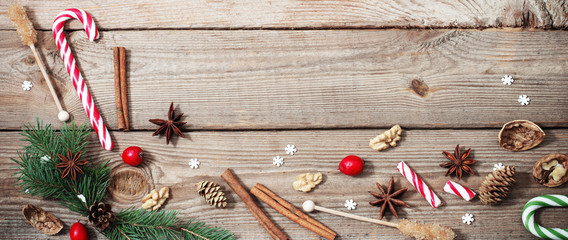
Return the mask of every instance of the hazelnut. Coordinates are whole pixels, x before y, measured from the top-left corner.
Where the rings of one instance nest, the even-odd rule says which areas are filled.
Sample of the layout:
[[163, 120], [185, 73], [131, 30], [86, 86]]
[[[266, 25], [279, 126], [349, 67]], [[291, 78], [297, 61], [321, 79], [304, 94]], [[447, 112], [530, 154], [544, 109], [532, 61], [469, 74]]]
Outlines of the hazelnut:
[[515, 120], [504, 124], [499, 134], [499, 142], [500, 146], [507, 150], [514, 151], [521, 151], [528, 150], [535, 147], [541, 143], [544, 139], [545, 135], [544, 131], [536, 124], [530, 121], [526, 120]]
[[545, 186], [550, 187], [555, 187], [559, 186], [568, 181], [568, 176], [567, 172], [568, 166], [568, 156], [558, 153], [553, 153], [545, 156], [538, 160], [533, 167], [533, 176], [537, 182]]

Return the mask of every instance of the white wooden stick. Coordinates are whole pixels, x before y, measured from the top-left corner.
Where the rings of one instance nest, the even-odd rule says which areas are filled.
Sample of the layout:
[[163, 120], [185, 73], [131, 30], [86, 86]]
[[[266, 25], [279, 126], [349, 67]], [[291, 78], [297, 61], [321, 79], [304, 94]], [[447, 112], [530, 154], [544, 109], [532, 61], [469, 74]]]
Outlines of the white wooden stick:
[[308, 200], [303, 203], [303, 207], [304, 211], [308, 212], [312, 212], [314, 210], [325, 212], [332, 214], [341, 216], [353, 219], [372, 223], [391, 227], [398, 228], [398, 224], [380, 220], [376, 219], [369, 218], [343, 212], [319, 206], [316, 206], [314, 202], [310, 200]]
[[69, 118], [69, 114], [67, 111], [63, 110], [62, 106], [56, 94], [55, 90], [47, 73], [43, 62], [39, 56], [36, 49], [34, 44], [30, 44], [32, 45], [29, 45], [39, 66], [43, 76], [47, 84], [53, 98], [59, 111], [58, 115], [58, 119], [63, 122], [67, 121]]

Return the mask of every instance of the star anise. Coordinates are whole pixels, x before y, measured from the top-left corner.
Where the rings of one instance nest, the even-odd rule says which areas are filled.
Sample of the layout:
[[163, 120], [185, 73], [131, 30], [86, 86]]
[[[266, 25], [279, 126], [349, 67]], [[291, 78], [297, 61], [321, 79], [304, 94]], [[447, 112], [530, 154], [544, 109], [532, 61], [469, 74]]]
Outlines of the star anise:
[[81, 166], [86, 164], [89, 162], [86, 160], [79, 160], [81, 156], [82, 152], [78, 152], [74, 154], [72, 153], [70, 149], [68, 149], [66, 155], [67, 156], [59, 155], [58, 153], [58, 156], [62, 162], [56, 165], [56, 167], [61, 168], [63, 168], [62, 177], [63, 178], [65, 178], [69, 173], [73, 179], [74, 181], [76, 178], [77, 173], [84, 174], [84, 173], [80, 167]]
[[172, 132], [173, 132], [177, 135], [183, 138], [185, 138], [184, 134], [180, 131], [179, 127], [187, 123], [185, 122], [181, 122], [179, 121], [181, 117], [182, 117], [184, 113], [182, 113], [176, 116], [174, 116], [173, 102], [172, 102], [169, 109], [168, 116], [168, 120], [158, 119], [151, 119], [149, 120], [150, 122], [160, 126], [152, 135], [153, 136], [164, 133], [165, 131], [167, 145], [168, 144], [169, 144], [171, 137]]
[[378, 206], [382, 203], [380, 211], [380, 215], [379, 219], [382, 219], [384, 215], [387, 208], [388, 208], [392, 214], [398, 218], [398, 214], [396, 210], [395, 206], [399, 206], [410, 207], [408, 204], [403, 201], [395, 198], [407, 191], [406, 187], [392, 193], [394, 186], [394, 180], [391, 176], [387, 191], [385, 191], [381, 184], [377, 182], [376, 184], [380, 192], [373, 192], [369, 191], [369, 193], [379, 199], [368, 203], [374, 206]]
[[454, 154], [450, 154], [449, 152], [443, 151], [443, 155], [451, 161], [439, 165], [442, 167], [449, 168], [445, 176], [451, 175], [455, 172], [456, 176], [461, 180], [463, 171], [472, 175], [475, 173], [470, 166], [467, 166], [477, 162], [477, 160], [472, 159], [468, 159], [471, 152], [471, 148], [462, 153], [460, 150], [459, 143], [456, 147]]

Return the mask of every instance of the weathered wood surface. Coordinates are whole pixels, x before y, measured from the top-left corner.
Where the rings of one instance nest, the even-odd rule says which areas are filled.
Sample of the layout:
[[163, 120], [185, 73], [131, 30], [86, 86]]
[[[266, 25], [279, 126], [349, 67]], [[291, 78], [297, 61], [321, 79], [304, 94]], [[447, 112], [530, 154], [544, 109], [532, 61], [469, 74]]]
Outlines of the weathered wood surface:
[[[129, 104], [132, 129], [141, 130], [156, 129], [147, 119], [165, 118], [170, 101], [174, 101], [178, 110], [186, 113], [189, 129], [269, 129], [360, 128], [387, 127], [396, 123], [413, 128], [498, 128], [504, 123], [514, 119], [529, 119], [545, 127], [568, 127], [568, 31], [530, 32], [506, 31], [442, 30], [246, 31], [168, 31], [118, 31], [102, 32], [102, 39], [95, 43], [89, 42], [83, 31], [73, 32], [70, 39], [81, 69], [100, 111], [111, 129], [117, 129], [114, 99], [112, 53], [112, 46], [126, 46], [128, 57]], [[0, 31], [0, 113], [10, 116], [0, 118], [1, 129], [20, 129], [22, 122], [34, 121], [38, 118], [57, 124], [57, 110], [29, 49], [21, 45], [15, 31]], [[50, 33], [40, 33], [39, 48], [52, 74], [64, 105], [77, 121], [87, 123], [86, 116], [54, 44]], [[512, 75], [516, 81], [512, 86], [503, 85], [500, 79], [506, 74]], [[516, 100], [523, 93], [532, 99], [529, 106], [521, 106]], [[20, 86], [24, 80], [32, 80], [34, 87], [25, 93]], [[412, 87], [413, 81], [423, 81], [429, 90], [421, 92], [419, 86]]]
[[[279, 1], [233, 0], [228, 1], [174, 0], [164, 2], [158, 1], [120, 1], [114, 0], [92, 1], [71, 4], [63, 0], [50, 1], [48, 5], [42, 0], [31, 0], [23, 3], [29, 10], [31, 19], [38, 28], [50, 31], [54, 17], [66, 8], [75, 7], [83, 8], [93, 15], [101, 29], [188, 29], [193, 28], [208, 29], [221, 28], [225, 29], [248, 28], [387, 28], [476, 28], [499, 27], [558, 28], [566, 28], [568, 24], [568, 5], [565, 0], [530, 0], [526, 1], [512, 0], [426, 0], [422, 1], [406, 0], [390, 1], [386, 0], [326, 1], [286, 0]], [[0, 14], [0, 29], [11, 29], [12, 27], [7, 18]], [[11, 1], [1, 1], [0, 9], [6, 10]], [[82, 29], [81, 24], [73, 23], [70, 27], [74, 29]]]
[[[375, 181], [386, 183], [390, 176], [394, 176], [397, 188], [403, 186], [411, 189], [401, 197], [413, 207], [400, 210], [401, 217], [415, 219], [431, 223], [435, 222], [452, 227], [458, 234], [460, 239], [531, 239], [530, 233], [524, 229], [521, 220], [521, 210], [527, 200], [536, 195], [568, 192], [568, 185], [555, 188], [545, 188], [531, 178], [532, 164], [541, 157], [552, 152], [564, 152], [568, 143], [568, 130], [548, 130], [545, 141], [537, 148], [524, 152], [510, 152], [499, 147], [497, 140], [498, 130], [405, 130], [399, 146], [382, 152], [375, 152], [368, 147], [368, 140], [385, 129], [363, 130], [242, 131], [210, 131], [188, 132], [190, 139], [181, 139], [174, 141], [176, 146], [166, 146], [163, 138], [151, 137], [149, 132], [112, 133], [118, 144], [112, 152], [103, 151], [93, 134], [88, 159], [110, 159], [115, 171], [127, 168], [120, 160], [120, 151], [131, 145], [137, 145], [146, 150], [147, 159], [139, 168], [149, 178], [149, 188], [171, 186], [173, 197], [166, 203], [165, 209], [178, 209], [184, 216], [190, 218], [196, 217], [214, 225], [223, 226], [235, 233], [241, 239], [265, 239], [269, 237], [248, 211], [244, 205], [219, 176], [227, 168], [232, 168], [246, 187], [251, 187], [257, 182], [264, 184], [282, 197], [299, 206], [305, 199], [312, 199], [322, 206], [347, 211], [342, 205], [346, 199], [353, 199], [360, 205], [351, 213], [376, 218], [379, 209], [366, 204], [374, 198], [366, 192], [376, 190]], [[17, 132], [0, 132], [0, 189], [2, 193], [0, 197], [0, 238], [17, 239], [45, 238], [26, 224], [21, 214], [21, 207], [27, 203], [36, 204], [62, 218], [66, 227], [61, 234], [52, 238], [65, 238], [71, 224], [81, 217], [61, 207], [57, 202], [27, 196], [15, 187], [14, 164], [8, 159], [17, 157], [16, 153], [23, 145]], [[479, 161], [473, 166], [477, 174], [462, 181], [452, 179], [476, 190], [485, 175], [492, 170], [494, 164], [499, 162], [516, 166], [517, 180], [510, 197], [502, 204], [497, 206], [484, 206], [477, 199], [467, 202], [455, 196], [442, 192], [441, 188], [449, 177], [444, 177], [445, 169], [437, 165], [445, 160], [441, 153], [444, 149], [451, 152], [458, 142], [462, 147], [473, 148], [473, 157]], [[342, 239], [402, 239], [397, 230], [350, 220], [324, 213], [313, 213], [312, 216], [336, 231]], [[441, 208], [433, 209], [396, 170], [396, 164], [402, 160], [410, 165], [434, 190], [445, 203]], [[193, 184], [201, 180], [212, 180], [223, 186], [227, 190], [230, 206], [226, 209], [215, 209], [207, 205], [194, 190]], [[349, 154], [357, 154], [365, 160], [367, 166], [360, 177], [350, 177], [337, 173], [325, 173], [336, 168], [340, 159]], [[318, 239], [315, 235], [290, 221], [265, 205], [260, 204], [274, 221], [293, 239]], [[297, 174], [318, 171], [325, 172], [324, 182], [309, 193], [303, 193], [293, 190], [291, 184]], [[566, 227], [568, 209], [544, 209], [538, 218], [543, 225], [557, 227]], [[131, 203], [139, 205], [140, 195], [133, 199], [111, 198], [116, 210], [129, 207]], [[462, 224], [461, 217], [467, 212], [474, 214], [476, 221], [471, 225]], [[284, 155], [285, 144], [295, 144], [299, 151], [293, 156]], [[278, 168], [272, 164], [272, 157], [277, 155], [285, 156], [285, 164]], [[190, 169], [187, 164], [190, 158], [198, 158], [201, 162], [200, 169]], [[386, 220], [397, 221], [391, 215], [387, 214]]]

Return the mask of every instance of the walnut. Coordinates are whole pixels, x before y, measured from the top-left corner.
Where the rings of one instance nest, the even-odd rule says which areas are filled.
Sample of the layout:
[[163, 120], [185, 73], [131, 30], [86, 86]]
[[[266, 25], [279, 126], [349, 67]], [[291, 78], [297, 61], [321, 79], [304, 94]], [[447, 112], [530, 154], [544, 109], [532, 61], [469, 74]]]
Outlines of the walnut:
[[167, 199], [169, 196], [169, 187], [164, 187], [159, 190], [160, 191], [153, 190], [141, 200], [143, 204], [142, 207], [143, 209], [147, 209], [148, 211], [153, 210], [153, 211], [159, 209]]
[[545, 156], [538, 160], [533, 167], [533, 176], [536, 181], [545, 186], [550, 187], [555, 187], [559, 186], [568, 181], [568, 176], [567, 172], [568, 166], [568, 156], [558, 153], [553, 153]]
[[58, 233], [63, 227], [62, 222], [56, 217], [52, 214], [42, 209], [31, 204], [29, 204], [22, 209], [22, 213], [25, 218], [27, 223], [31, 225], [37, 230], [45, 234], [50, 235], [54, 235]]
[[301, 191], [304, 192], [308, 192], [317, 185], [322, 182], [323, 178], [323, 174], [319, 172], [314, 174], [310, 173], [301, 174], [297, 176], [296, 177], [296, 181], [293, 182], [293, 186], [295, 190]]
[[535, 147], [541, 143], [544, 139], [545, 135], [544, 131], [536, 124], [530, 121], [526, 120], [515, 120], [504, 124], [504, 125], [499, 134], [499, 142], [500, 146], [508, 150], [513, 151], [521, 151], [528, 150]]
[[397, 141], [401, 140], [401, 135], [402, 131], [401, 127], [397, 124], [390, 129], [370, 140], [369, 146], [373, 149], [378, 151], [386, 149], [390, 147], [394, 147], [397, 145]]

